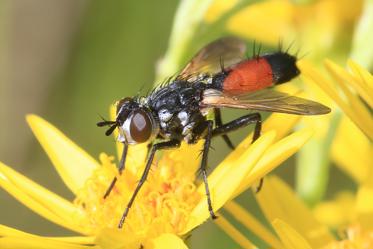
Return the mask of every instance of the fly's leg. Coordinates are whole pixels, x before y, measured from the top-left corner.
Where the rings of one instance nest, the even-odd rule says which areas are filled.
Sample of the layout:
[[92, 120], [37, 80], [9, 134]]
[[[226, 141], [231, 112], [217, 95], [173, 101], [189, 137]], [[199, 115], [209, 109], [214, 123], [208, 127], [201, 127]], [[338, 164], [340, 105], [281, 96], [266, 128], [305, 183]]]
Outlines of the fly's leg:
[[153, 147], [153, 142], [151, 142], [147, 144], [147, 151], [146, 158], [148, 158], [152, 147]]
[[232, 131], [234, 131], [249, 125], [255, 123], [253, 139], [252, 138], [252, 143], [256, 141], [259, 137], [261, 132], [262, 122], [261, 115], [258, 113], [253, 113], [241, 117], [237, 119], [225, 124], [215, 128], [212, 133], [213, 137], [217, 136], [224, 135]]
[[260, 178], [259, 182], [255, 188], [255, 193], [259, 193], [263, 186], [264, 180], [264, 178]]
[[[128, 144], [126, 143], [123, 144], [123, 149], [121, 159], [120, 161], [118, 171], [119, 169], [119, 174], [120, 176], [125, 168], [125, 164], [128, 148]], [[103, 198], [106, 199], [108, 197], [112, 190], [115, 185], [116, 181], [117, 181], [117, 177], [115, 176], [105, 193]]]
[[207, 169], [208, 153], [208, 149], [209, 151], [212, 136], [213, 128], [213, 121], [210, 120], [206, 122], [207, 126], [207, 133], [205, 137], [205, 141], [202, 153], [202, 159], [200, 169], [200, 171], [202, 175], [205, 187], [205, 189], [207, 200], [208, 209], [210, 213], [210, 215], [212, 219], [216, 219], [217, 217], [214, 213], [211, 200], [207, 177]]
[[144, 170], [139, 182], [138, 183], [130, 199], [124, 212], [118, 225], [118, 228], [122, 228], [123, 225], [131, 207], [139, 191], [146, 180], [152, 164], [152, 162], [154, 158], [155, 152], [158, 150], [176, 148], [180, 146], [180, 142], [176, 140], [170, 140], [172, 141], [161, 142], [153, 145], [153, 147], [151, 148], [149, 156]]
[[[213, 131], [213, 136], [224, 135], [230, 132], [246, 126], [250, 124], [255, 123], [254, 132], [252, 143], [256, 141], [259, 137], [261, 132], [261, 122], [262, 124], [261, 115], [258, 113], [254, 113], [252, 114], [246, 115], [230, 122], [215, 128]], [[261, 178], [258, 184], [255, 188], [255, 193], [258, 193], [261, 189], [263, 185], [263, 178]]]
[[[214, 109], [215, 121], [216, 127], [221, 127], [223, 125], [222, 122], [221, 113], [220, 109], [216, 108]], [[221, 135], [228, 147], [232, 149], [233, 151], [235, 148], [235, 147], [230, 139], [227, 134], [223, 134]]]

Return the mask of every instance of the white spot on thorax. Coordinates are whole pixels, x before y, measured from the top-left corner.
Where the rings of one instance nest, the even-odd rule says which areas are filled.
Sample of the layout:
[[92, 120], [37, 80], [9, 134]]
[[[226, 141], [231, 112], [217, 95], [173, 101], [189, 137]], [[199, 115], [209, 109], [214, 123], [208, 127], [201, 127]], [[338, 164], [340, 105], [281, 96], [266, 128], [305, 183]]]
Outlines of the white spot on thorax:
[[179, 112], [177, 117], [178, 117], [181, 123], [181, 125], [185, 126], [186, 125], [187, 125], [189, 118], [189, 116], [187, 112], [183, 111], [182, 111], [180, 112]]
[[158, 113], [159, 120], [162, 122], [160, 123], [167, 122], [172, 118], [173, 114], [172, 113], [171, 114], [169, 110], [165, 109], [161, 109]]

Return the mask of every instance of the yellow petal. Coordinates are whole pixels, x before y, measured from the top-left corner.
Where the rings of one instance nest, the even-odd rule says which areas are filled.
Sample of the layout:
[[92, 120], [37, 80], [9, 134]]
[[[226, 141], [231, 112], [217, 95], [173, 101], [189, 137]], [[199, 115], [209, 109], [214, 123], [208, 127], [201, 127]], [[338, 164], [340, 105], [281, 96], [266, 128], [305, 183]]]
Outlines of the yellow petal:
[[96, 237], [96, 244], [101, 247], [99, 248], [108, 249], [138, 248], [161, 249], [186, 249], [188, 248], [184, 243], [182, 239], [177, 236], [173, 234], [167, 233], [162, 234], [157, 237], [153, 238], [148, 237], [148, 238], [141, 237], [140, 235], [132, 234], [131, 236], [127, 236], [122, 230], [114, 229], [105, 229]]
[[357, 197], [356, 206], [356, 210], [358, 214], [358, 218], [360, 225], [368, 230], [372, 230], [373, 228], [373, 176], [373, 172], [371, 172], [367, 182], [360, 186], [358, 190]]
[[298, 151], [310, 138], [312, 134], [312, 131], [307, 129], [303, 129], [292, 134], [286, 137], [272, 145], [268, 149], [255, 166], [254, 168], [248, 175], [236, 192], [235, 197], [244, 191], [253, 184], [259, 179], [263, 177], [287, 159]]
[[[299, 116], [295, 115], [291, 115], [278, 113], [274, 113], [263, 123], [262, 134], [268, 131], [275, 130], [276, 132], [276, 136], [275, 140], [279, 140], [284, 136], [289, 133], [299, 120]], [[237, 148], [228, 155], [221, 164], [226, 163], [231, 163], [242, 155], [250, 146], [252, 142], [252, 137], [253, 133], [252, 133], [246, 137], [237, 147]], [[215, 170], [213, 173], [214, 174]]]
[[[2, 225], [0, 225], [0, 237], [17, 237], [21, 238], [26, 239], [30, 237], [38, 237], [40, 238], [41, 236], [36, 235], [28, 233], [9, 227]], [[82, 236], [74, 236], [70, 237], [43, 237], [49, 239], [61, 241], [70, 243], [79, 244], [85, 245], [94, 243], [94, 237]]]
[[253, 233], [273, 248], [277, 248], [278, 249], [282, 248], [282, 244], [268, 228], [267, 228], [257, 219], [249, 212], [234, 201], [229, 201], [224, 207], [224, 209], [228, 211], [237, 221], [244, 225], [247, 229]]
[[190, 145], [186, 143], [183, 142], [180, 148], [178, 149], [165, 151], [164, 153], [168, 153], [169, 157], [177, 162], [178, 161], [185, 163], [187, 166], [181, 170], [185, 170], [186, 171], [182, 173], [184, 174], [188, 174], [192, 172], [193, 175], [195, 175], [195, 173], [193, 173], [197, 171], [200, 165], [201, 158], [200, 153], [203, 147], [204, 140], [200, 140], [198, 143]]
[[333, 237], [325, 226], [321, 225], [314, 217], [312, 213], [300, 199], [295, 194], [289, 186], [288, 186], [279, 178], [272, 176], [266, 178], [262, 190], [257, 194], [255, 196], [268, 221], [272, 222], [276, 219], [280, 219], [285, 221], [297, 230], [301, 234], [305, 237], [312, 247], [318, 248], [327, 243], [333, 241]]
[[[290, 131], [295, 125], [299, 120], [299, 116], [295, 115], [291, 115], [278, 113], [273, 113], [264, 123], [262, 129], [262, 133], [273, 130], [277, 131], [275, 140], [278, 140], [290, 132]], [[228, 155], [219, 165], [225, 165], [226, 169], [229, 170], [232, 163], [238, 158], [251, 146], [253, 133], [252, 133], [244, 139], [237, 147], [237, 148]], [[277, 166], [277, 164], [267, 164], [265, 170], [259, 171], [267, 173], [272, 170], [274, 166]], [[214, 170], [211, 175], [217, 174], [224, 175], [225, 171], [222, 170], [218, 171]], [[257, 169], [261, 169], [263, 166], [255, 167], [252, 173], [258, 172]], [[275, 150], [276, 154], [270, 153], [273, 155], [277, 154], [281, 155], [282, 152]], [[296, 147], [297, 144], [301, 146], [300, 143], [295, 143], [290, 147]], [[249, 178], [256, 176], [256, 173], [254, 174], [249, 174]], [[279, 147], [284, 149], [286, 148], [282, 147], [280, 142]], [[270, 157], [265, 157], [269, 162]], [[295, 138], [292, 135], [291, 139]], [[241, 192], [243, 191], [241, 188]], [[286, 142], [287, 140], [283, 141]], [[278, 125], [281, 124], [281, 126]], [[291, 151], [291, 149], [288, 150]], [[259, 179], [260, 178], [254, 178]]]
[[[237, 159], [233, 162], [227, 162], [226, 160], [218, 166], [208, 178], [212, 201], [214, 210], [217, 210], [224, 205], [224, 203], [231, 199], [234, 192], [262, 155], [267, 148], [271, 145], [276, 135], [274, 131], [264, 134]], [[193, 210], [190, 215], [190, 218], [182, 234], [186, 233], [206, 220], [209, 216], [209, 214], [205, 198], [202, 198], [201, 200]], [[205, 195], [205, 189], [203, 183], [199, 186], [198, 191], [202, 196]]]
[[95, 237], [93, 236], [69, 236], [67, 237], [47, 237], [48, 239], [65, 242], [84, 245], [94, 244]]
[[278, 113], [272, 113], [268, 118], [263, 124], [263, 132], [271, 130], [275, 130], [276, 132], [276, 140], [278, 140], [282, 138], [288, 134], [294, 127], [297, 124], [301, 117], [297, 115], [293, 115]]
[[[342, 92], [345, 96], [347, 100], [346, 102], [351, 110], [350, 118], [365, 132], [369, 135], [372, 140], [373, 138], [373, 118], [370, 111], [366, 106], [361, 100], [360, 95], [356, 94], [355, 90], [351, 91], [351, 86], [355, 81], [351, 79], [350, 80], [351, 76], [347, 73], [345, 69], [336, 64], [329, 60], [325, 60], [325, 66], [329, 72], [334, 78]], [[345, 111], [346, 111], [342, 106], [340, 107]]]
[[214, 0], [208, 9], [205, 15], [205, 21], [209, 23], [215, 22], [217, 20], [224, 14], [236, 5], [237, 1], [238, 0], [232, 0], [228, 1], [224, 0]]
[[256, 39], [263, 42], [274, 45], [285, 35], [293, 32], [291, 26], [294, 10], [293, 5], [288, 1], [280, 1], [272, 0], [249, 5], [238, 12], [229, 19], [227, 23], [227, 29], [234, 33], [249, 39]]
[[[123, 144], [117, 141], [118, 133], [118, 129], [115, 129], [113, 133], [112, 133], [116, 142], [116, 146], [117, 152], [118, 160], [120, 160], [122, 154], [123, 148]], [[116, 120], [116, 104], [112, 104], [111, 106], [110, 104], [109, 110], [110, 120]]]
[[[5, 165], [0, 162], [0, 185], [17, 199], [23, 203], [23, 200], [32, 199], [32, 202], [24, 203], [28, 207], [46, 218], [51, 217], [58, 217], [56, 221], [61, 222], [64, 224], [69, 224], [68, 227], [74, 228], [74, 231], [81, 231], [81, 229], [77, 229], [74, 221], [80, 216], [79, 210], [70, 202], [34, 182]], [[42, 214], [52, 214], [47, 217]], [[31, 204], [35, 202], [35, 206]], [[14, 194], [19, 193], [18, 196]]]
[[297, 231], [293, 229], [290, 225], [279, 219], [275, 219], [272, 224], [276, 232], [287, 249], [312, 249], [312, 248], [305, 238], [300, 235]]
[[372, 155], [373, 151], [373, 145], [361, 130], [347, 117], [343, 116], [338, 127], [332, 146], [331, 150], [331, 154], [332, 158], [338, 167], [354, 179], [357, 183], [361, 183], [365, 181], [369, 175], [369, 171], [373, 166], [373, 159]]
[[124, 230], [115, 229], [111, 229], [107, 228], [107, 229], [100, 230], [102, 231], [96, 236], [95, 244], [99, 246], [99, 248], [106, 249], [113, 249], [134, 248], [141, 248], [142, 243], [146, 243], [143, 238], [139, 237], [137, 234], [131, 234], [131, 236], [126, 236], [126, 234], [122, 231]]
[[359, 94], [366, 102], [372, 109], [373, 107], [373, 75], [371, 74], [365, 69], [356, 63], [349, 59], [348, 63], [349, 69], [350, 67], [354, 74], [354, 80], [349, 81], [353, 84], [353, 86]]
[[72, 219], [71, 215], [78, 211], [72, 203], [58, 195], [52, 192], [19, 173], [8, 166], [0, 162], [0, 172], [17, 188], [44, 206], [51, 211], [55, 213], [59, 216], [68, 219]]
[[250, 241], [237, 229], [226, 219], [220, 214], [218, 214], [219, 218], [215, 221], [216, 226], [217, 225], [228, 235], [238, 244], [243, 248], [251, 249], [252, 248], [253, 249], [258, 248]]
[[62, 179], [71, 191], [75, 194], [83, 186], [85, 182], [95, 169], [99, 167], [99, 164], [88, 154], [69, 139], [60, 131], [49, 123], [36, 115], [27, 115], [27, 120], [34, 134], [46, 152]]
[[0, 248], [5, 249], [100, 249], [96, 246], [92, 246], [86, 245], [88, 246], [73, 244], [75, 243], [70, 243], [62, 242], [40, 237], [30, 238], [8, 237], [2, 237], [4, 238], [0, 238]]
[[173, 234], [167, 233], [165, 233], [156, 238], [151, 241], [151, 246], [149, 247], [145, 245], [144, 247], [146, 248], [159, 249], [188, 249], [183, 240], [177, 236]]
[[345, 70], [327, 59], [324, 64], [335, 82], [331, 81], [325, 77], [308, 63], [303, 60], [297, 64], [301, 70], [304, 76], [311, 80], [327, 93], [329, 96], [343, 111], [369, 138], [373, 139], [373, 118], [368, 109], [357, 94], [351, 90], [351, 79], [349, 82], [350, 77]]
[[[131, 145], [129, 146], [127, 155], [125, 168], [127, 169], [135, 175], [139, 176], [140, 175], [141, 175], [144, 169], [145, 165], [146, 158], [148, 154], [148, 144], [144, 143], [146, 144]], [[123, 145], [121, 144], [117, 146], [123, 147]]]
[[16, 229], [0, 225], [0, 248], [5, 249], [26, 249], [24, 248], [31, 249], [66, 249], [88, 249], [90, 248], [95, 249], [99, 249], [95, 246], [89, 246], [93, 243], [92, 237], [57, 237], [59, 238], [44, 237], [20, 231]]
[[351, 224], [356, 220], [356, 213], [355, 206], [356, 202], [354, 194], [350, 192], [339, 192], [333, 200], [327, 201], [322, 202], [317, 204], [313, 211], [317, 220], [331, 228], [336, 230], [341, 227], [346, 227]]

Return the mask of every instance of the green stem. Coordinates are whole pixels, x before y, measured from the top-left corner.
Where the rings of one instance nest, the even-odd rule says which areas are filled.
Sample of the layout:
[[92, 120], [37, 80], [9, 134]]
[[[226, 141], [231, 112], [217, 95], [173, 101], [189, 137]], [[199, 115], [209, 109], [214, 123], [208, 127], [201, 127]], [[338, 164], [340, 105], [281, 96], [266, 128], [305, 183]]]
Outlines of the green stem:
[[365, 68], [372, 69], [373, 65], [373, 48], [372, 44], [373, 34], [372, 29], [373, 31], [373, 0], [365, 0], [363, 10], [360, 19], [357, 24], [353, 38], [351, 56], [351, 58]]
[[296, 189], [298, 193], [305, 202], [312, 206], [322, 199], [326, 191], [329, 178], [330, 151], [342, 113], [336, 113], [332, 118], [327, 136], [319, 139], [312, 139], [302, 148], [298, 154], [297, 160]]
[[157, 69], [156, 82], [160, 82], [171, 75], [175, 74], [180, 68], [183, 62], [184, 56], [191, 42], [195, 37], [196, 30], [198, 29], [204, 17], [206, 12], [212, 1], [213, 0], [182, 0], [180, 4], [176, 13], [169, 41], [168, 49], [164, 57], [160, 63]]

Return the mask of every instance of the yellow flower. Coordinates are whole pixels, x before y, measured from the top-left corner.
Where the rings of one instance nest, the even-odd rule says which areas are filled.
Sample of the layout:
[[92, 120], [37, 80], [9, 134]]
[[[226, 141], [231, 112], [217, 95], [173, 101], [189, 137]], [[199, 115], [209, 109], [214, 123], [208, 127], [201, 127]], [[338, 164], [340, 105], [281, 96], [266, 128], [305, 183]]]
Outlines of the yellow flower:
[[352, 70], [348, 71], [329, 60], [325, 60], [325, 65], [330, 77], [329, 78], [324, 74], [317, 70], [310, 64], [303, 61], [299, 65], [304, 75], [305, 79], [309, 81], [314, 85], [318, 85], [341, 109], [346, 116], [343, 116], [342, 120], [338, 128], [335, 139], [332, 145], [331, 154], [334, 160], [341, 169], [350, 174], [353, 178], [359, 182], [363, 182], [369, 175], [369, 171], [373, 166], [373, 157], [372, 159], [373, 146], [371, 142], [373, 138], [373, 119], [371, 111], [373, 107], [373, 76], [367, 71], [351, 60], [347, 63]]
[[[204, 186], [196, 181], [194, 174], [199, 164], [197, 155], [201, 145], [189, 146], [183, 145], [182, 149], [165, 152], [155, 161], [152, 172], [136, 200], [122, 230], [117, 228], [118, 222], [128, 200], [138, 180], [138, 175], [144, 166], [144, 159], [146, 155], [146, 146], [134, 146], [129, 150], [128, 169], [119, 177], [113, 158], [102, 153], [98, 162], [65, 136], [62, 132], [38, 116], [28, 115], [27, 120], [32, 130], [46, 152], [65, 184], [76, 196], [74, 201], [69, 201], [48, 190], [0, 162], [0, 186], [30, 209], [45, 218], [80, 235], [72, 237], [45, 237], [24, 232], [4, 226], [0, 226], [0, 248], [141, 248], [186, 248], [183, 240], [191, 230], [208, 219], [209, 215], [205, 199]], [[218, 210], [227, 202], [249, 187], [297, 151], [311, 136], [310, 130], [302, 130], [283, 138], [297, 121], [299, 117], [280, 114], [274, 114], [264, 123], [262, 136], [252, 145], [250, 135], [210, 174], [208, 179], [211, 190], [214, 210]], [[103, 199], [104, 193], [115, 174], [119, 179], [113, 191], [107, 199]], [[279, 124], [285, 124], [279, 128]]]
[[[373, 248], [373, 216], [372, 191], [368, 197], [367, 193], [357, 195], [357, 202], [355, 219], [351, 220], [342, 227], [337, 227], [339, 232], [337, 236], [329, 230], [324, 221], [319, 219], [322, 215], [326, 216], [332, 213], [336, 218], [340, 212], [347, 213], [351, 207], [350, 196], [339, 197], [340, 206], [334, 203], [334, 208], [328, 207], [328, 211], [323, 207], [316, 211], [316, 218], [312, 211], [299, 198], [288, 185], [279, 178], [275, 176], [271, 176], [266, 178], [265, 184], [260, 192], [255, 195], [257, 201], [266, 219], [271, 225], [275, 232], [275, 234], [237, 203], [232, 201], [224, 206], [224, 209], [235, 219], [257, 236], [265, 242], [272, 248], [281, 249], [309, 249], [313, 248], [334, 249], [362, 249]], [[238, 243], [242, 246], [248, 244], [248, 239], [223, 217], [217, 224]]]
[[232, 33], [253, 40], [259, 41], [269, 45], [277, 45], [280, 39], [290, 42], [295, 40], [298, 45], [300, 43], [303, 51], [312, 51], [309, 56], [315, 58], [320, 58], [325, 53], [329, 53], [334, 50], [346, 50], [349, 39], [352, 35], [353, 28], [362, 11], [362, 1], [336, 0], [317, 0], [307, 4], [300, 4], [295, 1], [283, 0], [275, 0], [261, 1], [248, 4], [242, 8], [234, 10], [236, 1], [232, 1], [216, 0], [209, 9], [205, 17], [206, 22], [210, 23], [222, 15], [226, 14], [233, 9], [234, 14], [230, 16], [229, 13], [226, 23], [226, 29]]

